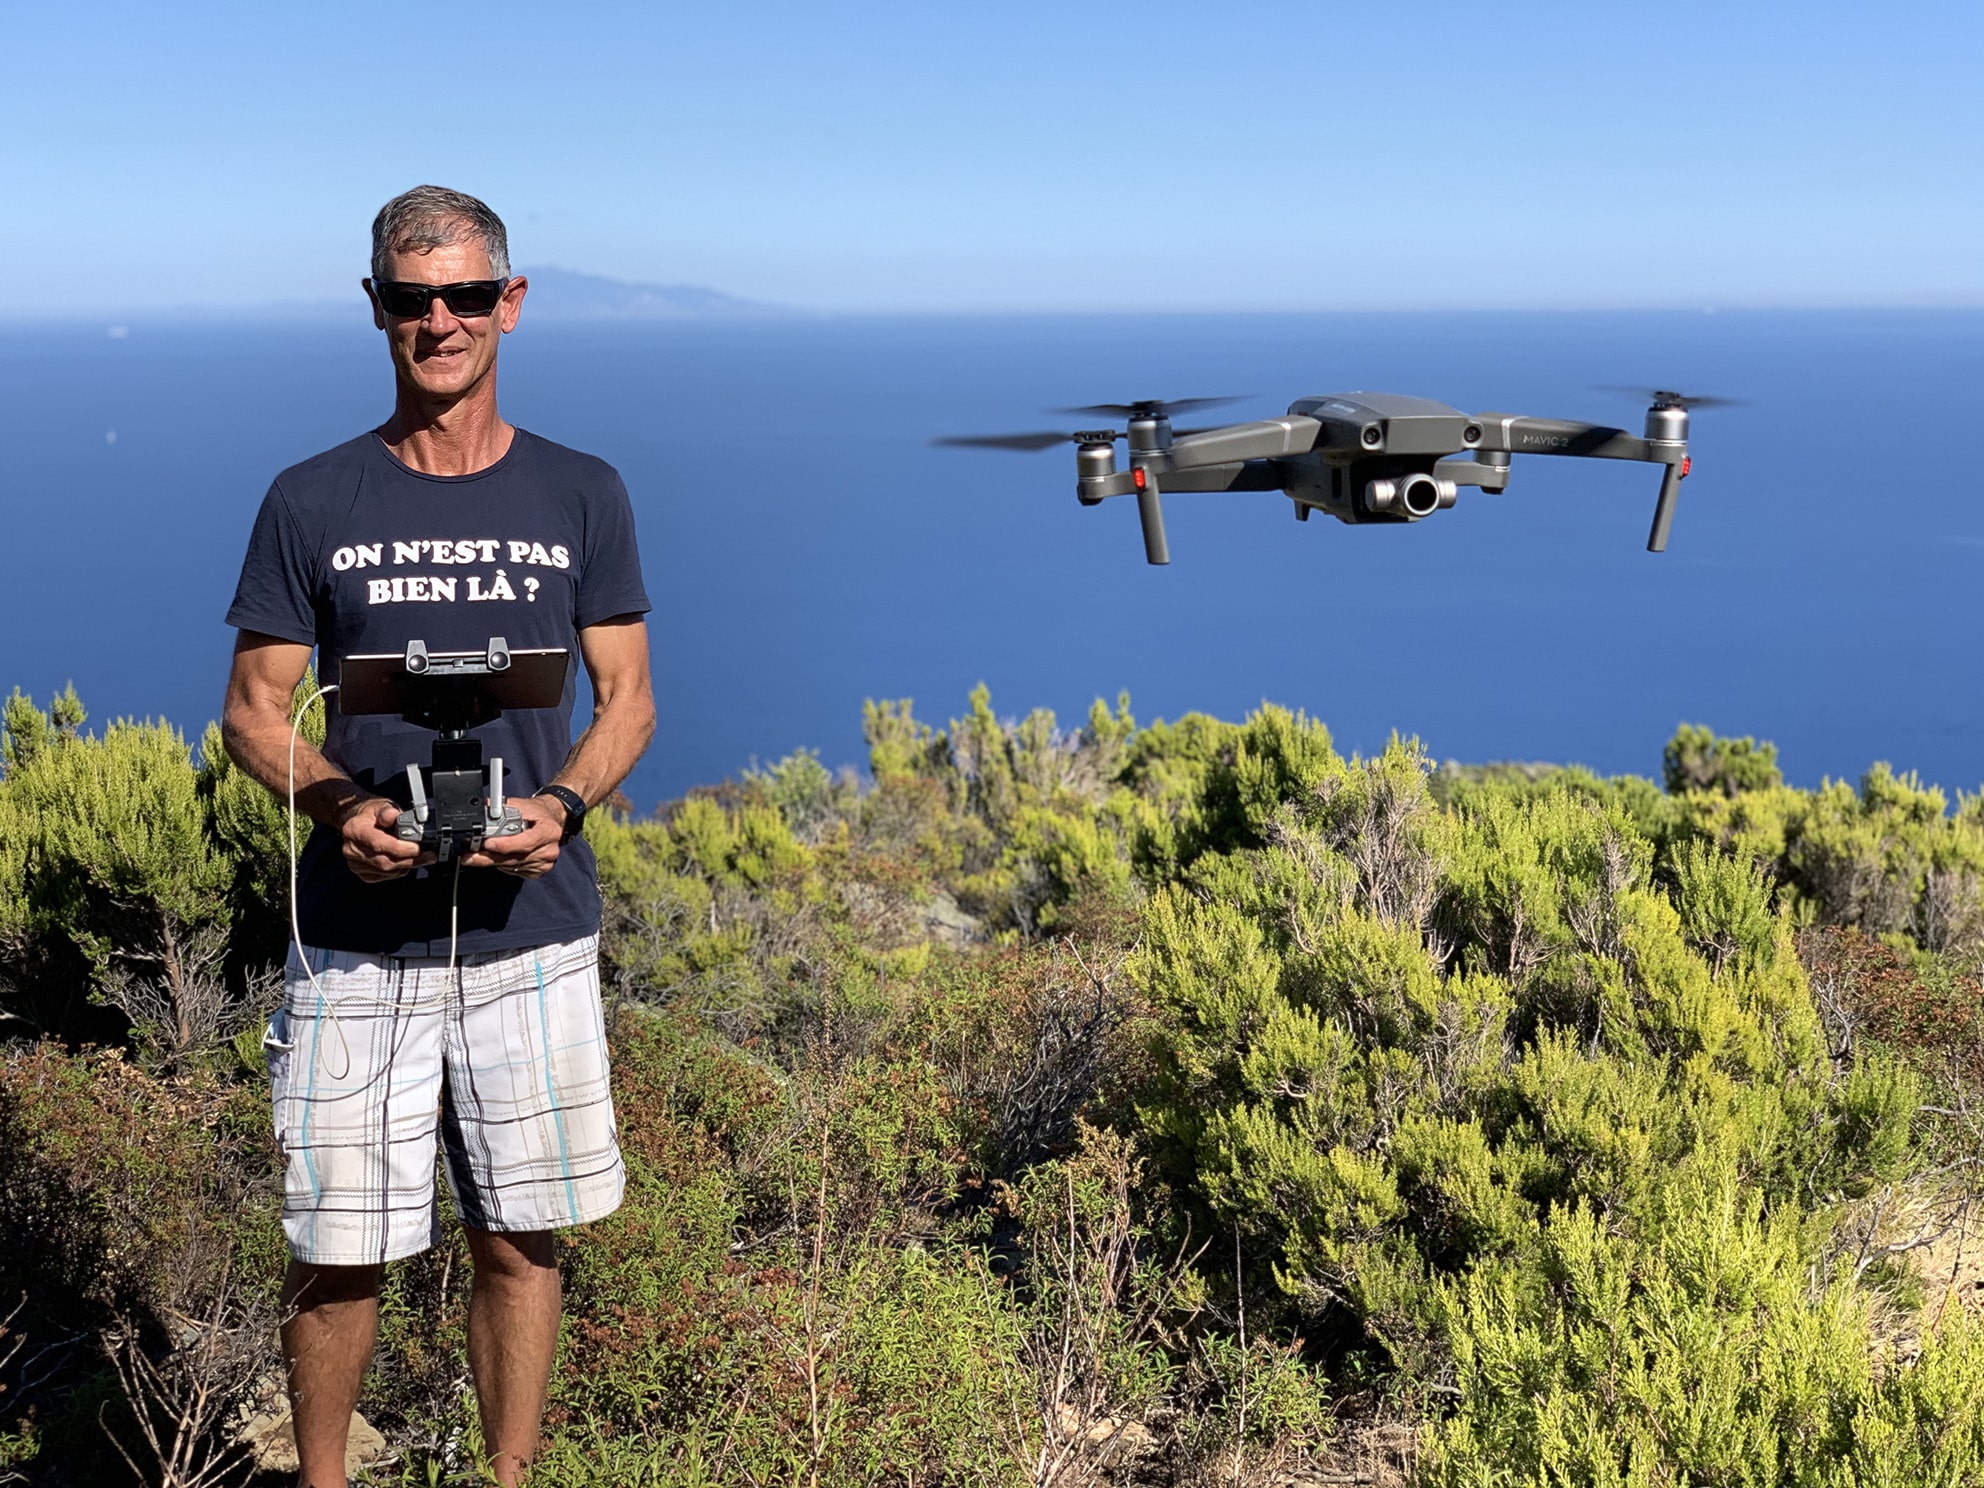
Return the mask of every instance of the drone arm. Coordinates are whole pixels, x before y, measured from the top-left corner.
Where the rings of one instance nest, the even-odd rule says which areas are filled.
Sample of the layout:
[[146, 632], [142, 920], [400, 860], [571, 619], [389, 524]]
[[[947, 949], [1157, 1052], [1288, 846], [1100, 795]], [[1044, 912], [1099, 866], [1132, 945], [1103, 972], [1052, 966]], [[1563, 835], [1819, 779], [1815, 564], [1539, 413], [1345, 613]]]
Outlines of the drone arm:
[[1180, 436], [1164, 451], [1154, 453], [1148, 460], [1169, 472], [1288, 457], [1312, 451], [1323, 426], [1315, 419], [1302, 415], [1289, 415], [1280, 418], [1233, 425]]
[[1280, 490], [1284, 480], [1270, 462], [1282, 458], [1307, 453], [1314, 447], [1322, 427], [1318, 421], [1300, 414], [1281, 418], [1217, 428], [1180, 436], [1164, 449], [1131, 450], [1132, 469], [1079, 477], [1080, 498], [1091, 504], [1112, 496], [1138, 494], [1143, 488], [1136, 483], [1137, 470], [1142, 468], [1148, 480], [1162, 476], [1164, 487], [1173, 491]]
[[1668, 463], [1668, 455], [1644, 439], [1619, 429], [1582, 422], [1500, 414], [1485, 414], [1475, 417], [1483, 435], [1475, 448], [1492, 453], [1555, 455]]
[[[1657, 408], [1649, 414], [1648, 433], [1668, 432], [1681, 437], [1647, 439], [1620, 430], [1570, 421], [1540, 419], [1500, 414], [1481, 415], [1477, 419], [1484, 433], [1477, 449], [1500, 454], [1522, 453], [1620, 459], [1663, 464], [1662, 482], [1646, 550], [1661, 553], [1667, 545], [1681, 482], [1689, 470], [1685, 415]], [[1440, 462], [1443, 475], [1447, 468], [1462, 462], [1451, 460]], [[1669, 414], [1663, 427], [1662, 413]]]
[[1197, 492], [1278, 490], [1285, 486], [1287, 477], [1274, 461], [1264, 459], [1169, 470], [1163, 477], [1164, 490], [1175, 492], [1184, 491]]

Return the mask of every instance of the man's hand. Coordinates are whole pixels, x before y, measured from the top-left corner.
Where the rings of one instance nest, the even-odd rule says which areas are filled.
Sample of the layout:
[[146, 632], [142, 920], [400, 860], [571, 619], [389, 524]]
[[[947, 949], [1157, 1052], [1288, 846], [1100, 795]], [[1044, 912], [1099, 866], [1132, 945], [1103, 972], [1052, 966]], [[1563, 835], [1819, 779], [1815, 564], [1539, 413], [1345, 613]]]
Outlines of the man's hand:
[[464, 867], [493, 867], [521, 878], [539, 878], [550, 872], [561, 854], [561, 840], [566, 814], [564, 806], [553, 797], [509, 797], [506, 803], [515, 807], [525, 822], [525, 830], [512, 835], [486, 838], [480, 850], [460, 859]]
[[354, 875], [367, 884], [393, 880], [435, 861], [434, 853], [422, 849], [421, 843], [401, 840], [394, 830], [401, 807], [388, 799], [366, 796], [347, 807], [338, 821], [344, 859]]

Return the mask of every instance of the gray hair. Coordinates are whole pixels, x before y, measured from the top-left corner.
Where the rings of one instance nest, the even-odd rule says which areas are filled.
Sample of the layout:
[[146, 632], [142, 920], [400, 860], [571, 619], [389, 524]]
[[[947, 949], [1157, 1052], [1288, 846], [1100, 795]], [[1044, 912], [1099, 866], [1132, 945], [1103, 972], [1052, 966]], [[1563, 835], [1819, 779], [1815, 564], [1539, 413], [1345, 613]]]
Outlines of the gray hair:
[[373, 222], [371, 269], [375, 281], [389, 278], [389, 256], [396, 252], [423, 252], [462, 241], [465, 234], [479, 238], [489, 259], [493, 276], [501, 280], [510, 277], [506, 230], [500, 218], [483, 201], [464, 193], [433, 185], [420, 185], [402, 193], [383, 205]]

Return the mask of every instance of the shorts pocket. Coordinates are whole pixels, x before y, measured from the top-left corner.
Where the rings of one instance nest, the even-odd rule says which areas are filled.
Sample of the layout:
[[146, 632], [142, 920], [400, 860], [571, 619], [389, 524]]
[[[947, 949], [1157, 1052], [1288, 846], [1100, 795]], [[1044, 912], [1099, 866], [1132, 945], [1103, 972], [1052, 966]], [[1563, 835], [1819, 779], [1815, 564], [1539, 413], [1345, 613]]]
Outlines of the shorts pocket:
[[288, 1073], [290, 1059], [295, 1047], [287, 1008], [277, 1008], [268, 1021], [262, 1042], [271, 1080], [279, 1097]]

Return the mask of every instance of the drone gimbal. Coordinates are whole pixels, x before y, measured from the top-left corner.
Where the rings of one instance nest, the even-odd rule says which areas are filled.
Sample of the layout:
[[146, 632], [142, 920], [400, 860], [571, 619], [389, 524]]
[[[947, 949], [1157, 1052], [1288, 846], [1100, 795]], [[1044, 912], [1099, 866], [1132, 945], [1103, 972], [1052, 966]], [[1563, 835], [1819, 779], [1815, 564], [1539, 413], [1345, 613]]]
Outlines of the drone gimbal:
[[[1292, 498], [1299, 521], [1318, 509], [1347, 524], [1416, 522], [1454, 504], [1463, 485], [1499, 494], [1509, 485], [1512, 456], [1518, 453], [1641, 461], [1664, 466], [1647, 550], [1665, 550], [1681, 480], [1689, 473], [1688, 409], [1727, 402], [1655, 390], [1641, 436], [1603, 425], [1498, 413], [1468, 414], [1425, 398], [1362, 392], [1299, 398], [1283, 417], [1211, 428], [1173, 431], [1170, 416], [1238, 400], [1221, 398], [1097, 405], [1063, 411], [1125, 418], [1125, 429], [941, 439], [939, 444], [1026, 450], [1076, 443], [1077, 499], [1087, 507], [1119, 494], [1137, 497], [1147, 561], [1155, 566], [1169, 562], [1160, 491], [1280, 490]], [[1118, 469], [1116, 442], [1126, 440], [1128, 469]]]
[[499, 756], [483, 763], [482, 741], [469, 737], [469, 730], [499, 718], [505, 708], [555, 707], [562, 697], [568, 654], [563, 648], [513, 651], [502, 637], [492, 637], [482, 652], [429, 652], [422, 640], [410, 640], [405, 653], [345, 657], [340, 664], [339, 707], [345, 714], [393, 714], [437, 733], [425, 779], [419, 763], [406, 766], [411, 806], [398, 814], [395, 830], [401, 840], [419, 843], [442, 863], [476, 851], [487, 838], [512, 835], [525, 830], [521, 813], [505, 801], [504, 763]]

